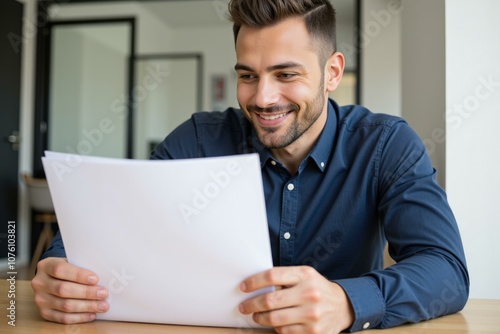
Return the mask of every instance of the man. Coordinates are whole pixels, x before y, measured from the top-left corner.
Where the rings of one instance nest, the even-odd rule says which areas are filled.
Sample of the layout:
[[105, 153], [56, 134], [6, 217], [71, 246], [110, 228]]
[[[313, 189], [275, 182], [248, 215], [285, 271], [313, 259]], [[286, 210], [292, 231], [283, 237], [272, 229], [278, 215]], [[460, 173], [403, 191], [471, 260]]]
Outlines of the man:
[[[171, 133], [152, 155], [152, 159], [173, 159], [229, 155], [256, 152], [260, 155], [273, 257], [275, 268], [250, 277], [241, 283], [241, 291], [248, 292], [268, 286], [278, 287], [275, 291], [246, 300], [240, 306], [240, 312], [253, 315], [255, 322], [274, 327], [279, 333], [337, 333], [343, 330], [355, 331], [368, 328], [384, 328], [407, 322], [415, 322], [458, 311], [464, 306], [468, 296], [468, 274], [458, 228], [443, 191], [435, 182], [435, 173], [423, 144], [403, 120], [390, 116], [372, 113], [359, 106], [339, 107], [327, 94], [336, 89], [341, 79], [344, 67], [344, 56], [335, 50], [335, 12], [327, 0], [232, 0], [229, 6], [234, 26], [238, 81], [237, 95], [241, 110], [230, 108], [224, 112], [198, 113]], [[106, 301], [107, 291], [97, 285], [98, 278], [94, 273], [68, 264], [64, 257], [62, 241], [58, 236], [38, 267], [38, 272], [32, 283], [41, 315], [46, 319], [66, 323], [92, 321], [98, 312], [104, 312], [110, 307]], [[382, 271], [382, 254], [386, 238], [392, 258], [398, 263]]]

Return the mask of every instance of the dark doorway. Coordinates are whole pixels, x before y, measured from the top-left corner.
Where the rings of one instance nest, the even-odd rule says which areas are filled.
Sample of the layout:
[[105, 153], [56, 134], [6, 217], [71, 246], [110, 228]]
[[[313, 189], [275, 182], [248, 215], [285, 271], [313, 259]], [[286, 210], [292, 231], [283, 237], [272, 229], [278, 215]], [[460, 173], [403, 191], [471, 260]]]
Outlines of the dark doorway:
[[0, 132], [1, 139], [0, 144], [0, 154], [1, 158], [0, 169], [0, 209], [1, 213], [0, 232], [0, 259], [6, 259], [8, 252], [7, 245], [9, 225], [8, 221], [17, 221], [18, 179], [18, 155], [19, 141], [20, 89], [21, 67], [22, 26], [23, 4], [13, 0], [2, 0], [0, 4], [0, 53]]

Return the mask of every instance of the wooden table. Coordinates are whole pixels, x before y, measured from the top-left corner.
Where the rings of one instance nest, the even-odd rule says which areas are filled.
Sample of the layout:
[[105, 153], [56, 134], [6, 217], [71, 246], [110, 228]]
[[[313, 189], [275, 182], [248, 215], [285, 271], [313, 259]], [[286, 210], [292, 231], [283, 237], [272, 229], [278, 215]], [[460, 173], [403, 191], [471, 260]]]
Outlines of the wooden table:
[[[257, 334], [273, 333], [273, 331], [265, 330], [228, 328], [220, 328], [181, 326], [107, 321], [95, 321], [87, 324], [65, 325], [48, 322], [42, 319], [39, 315], [38, 310], [33, 300], [33, 293], [29, 281], [16, 281], [15, 299], [8, 296], [9, 290], [9, 283], [3, 279], [0, 283], [1, 302], [2, 316], [0, 320], [0, 333], [4, 334], [15, 333], [33, 333], [76, 334], [97, 333], [101, 334], [108, 333], [136, 333], [143, 334], [147, 333], [194, 334], [210, 333]], [[397, 333], [401, 334], [422, 333], [454, 334], [467, 333], [500, 333], [500, 300], [470, 300], [462, 312], [432, 320], [410, 325], [404, 325], [384, 330], [368, 330], [361, 333]], [[8, 310], [10, 300], [15, 300], [15, 327], [9, 325]]]

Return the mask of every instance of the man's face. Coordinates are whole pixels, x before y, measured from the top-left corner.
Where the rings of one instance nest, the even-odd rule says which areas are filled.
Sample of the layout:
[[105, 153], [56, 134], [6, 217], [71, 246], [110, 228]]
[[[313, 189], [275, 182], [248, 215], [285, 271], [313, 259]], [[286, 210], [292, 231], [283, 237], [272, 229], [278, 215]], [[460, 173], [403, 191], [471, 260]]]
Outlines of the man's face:
[[275, 149], [289, 147], [300, 137], [307, 142], [316, 140], [323, 128], [326, 118], [326, 93], [324, 85], [324, 75], [318, 59], [318, 52], [315, 48], [307, 31], [303, 20], [298, 18], [290, 18], [270, 27], [260, 28], [253, 28], [246, 26], [242, 26], [237, 37], [236, 48], [237, 63], [235, 67], [238, 73], [237, 96], [239, 104], [245, 115], [253, 125], [260, 141], [268, 148]]

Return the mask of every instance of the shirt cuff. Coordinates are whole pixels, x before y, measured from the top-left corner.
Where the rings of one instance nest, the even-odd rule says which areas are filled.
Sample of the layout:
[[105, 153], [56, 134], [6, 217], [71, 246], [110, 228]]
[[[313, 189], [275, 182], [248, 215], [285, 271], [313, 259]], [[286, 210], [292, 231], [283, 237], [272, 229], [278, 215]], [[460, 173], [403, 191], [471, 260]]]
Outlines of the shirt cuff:
[[343, 288], [351, 302], [354, 312], [354, 321], [351, 327], [346, 330], [350, 332], [354, 332], [377, 327], [381, 322], [385, 313], [385, 301], [380, 290], [372, 278], [366, 277], [358, 277], [360, 278], [343, 279], [334, 281]]

